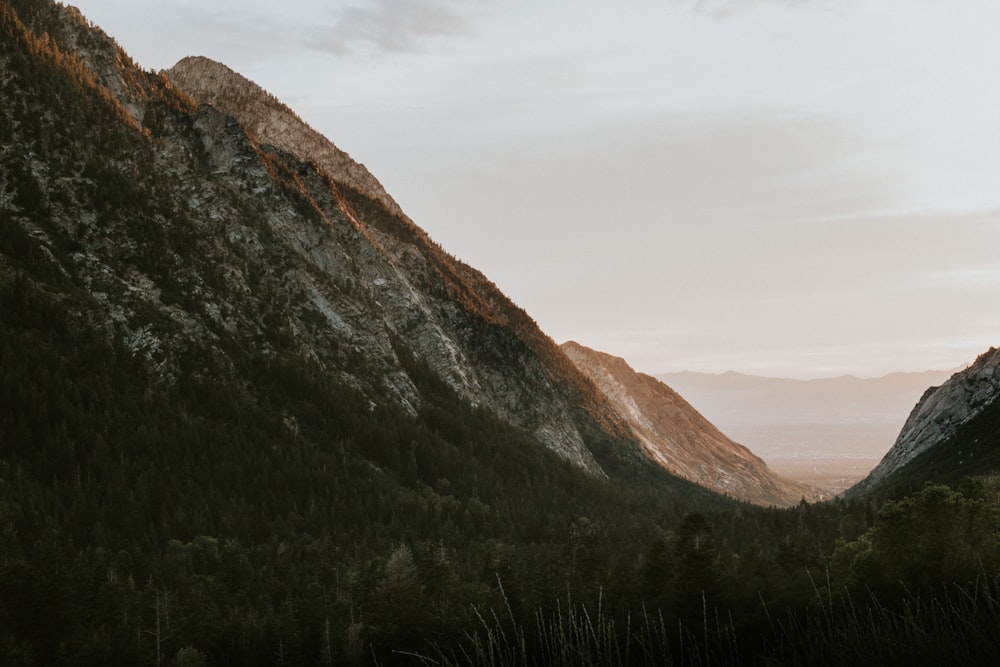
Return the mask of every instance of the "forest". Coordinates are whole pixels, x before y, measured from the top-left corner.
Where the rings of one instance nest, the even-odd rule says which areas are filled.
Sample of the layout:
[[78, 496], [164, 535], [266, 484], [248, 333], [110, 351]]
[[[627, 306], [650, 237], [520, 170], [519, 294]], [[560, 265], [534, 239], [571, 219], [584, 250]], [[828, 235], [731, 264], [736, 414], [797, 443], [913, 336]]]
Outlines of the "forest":
[[[73, 320], [63, 300], [16, 274], [0, 290], [3, 324], [0, 330], [0, 443], [0, 654], [9, 665], [76, 664], [783, 664], [906, 663], [962, 655], [964, 664], [984, 663], [993, 656], [997, 616], [996, 565], [1000, 560], [1000, 479], [983, 475], [952, 486], [928, 485], [896, 498], [765, 509], [664, 485], [654, 472], [628, 482], [593, 479], [453, 395], [435, 375], [409, 358], [425, 396], [433, 397], [417, 417], [367, 409], [360, 397], [301, 366], [250, 359], [260, 392], [252, 401], [195, 373], [170, 390], [158, 387], [128, 354]], [[0, 250], [31, 260], [30, 240], [6, 219], [0, 227]], [[285, 426], [289, 410], [298, 416], [298, 429]]]
[[[140, 243], [107, 250], [160, 282], [163, 301], [173, 308], [200, 308], [169, 258], [193, 252], [198, 243], [185, 216], [191, 215], [155, 177], [136, 168], [151, 156], [161, 126], [184, 123], [188, 109], [164, 88], [145, 90], [154, 99], [142, 130], [81, 64], [52, 41], [61, 20], [52, 2], [0, 1], [0, 467], [0, 662], [4, 665], [437, 665], [994, 664], [1000, 618], [1000, 479], [985, 470], [973, 477], [910, 478], [863, 499], [768, 510], [718, 495], [616, 453], [617, 441], [597, 442], [608, 477], [587, 474], [484, 408], [462, 398], [419, 357], [403, 335], [393, 341], [394, 351], [423, 400], [415, 415], [391, 403], [375, 404], [358, 387], [337, 380], [297, 353], [278, 312], [261, 319], [261, 347], [227, 338], [224, 357], [195, 344], [181, 350], [169, 382], [100, 319], [95, 288], [68, 270], [82, 250], [79, 237], [49, 224], [60, 211], [83, 209], [93, 213], [92, 235], [123, 219]], [[149, 327], [176, 326], [151, 310]], [[363, 371], [365, 359], [345, 359]]]

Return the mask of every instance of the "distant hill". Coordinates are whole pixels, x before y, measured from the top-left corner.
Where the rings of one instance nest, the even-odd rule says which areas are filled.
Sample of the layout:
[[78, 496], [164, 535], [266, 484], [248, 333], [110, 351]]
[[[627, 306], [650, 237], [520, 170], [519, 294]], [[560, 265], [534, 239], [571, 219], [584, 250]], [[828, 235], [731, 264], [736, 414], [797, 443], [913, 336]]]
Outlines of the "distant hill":
[[910, 373], [893, 373], [879, 378], [865, 379], [849, 376], [811, 380], [760, 377], [732, 372], [717, 374], [686, 372], [660, 374], [656, 376], [673, 387], [713, 423], [735, 440], [747, 446], [763, 458], [779, 474], [834, 490], [842, 490], [864, 477], [878, 462], [894, 441], [908, 414], [928, 386], [940, 384], [954, 371], [927, 371]]

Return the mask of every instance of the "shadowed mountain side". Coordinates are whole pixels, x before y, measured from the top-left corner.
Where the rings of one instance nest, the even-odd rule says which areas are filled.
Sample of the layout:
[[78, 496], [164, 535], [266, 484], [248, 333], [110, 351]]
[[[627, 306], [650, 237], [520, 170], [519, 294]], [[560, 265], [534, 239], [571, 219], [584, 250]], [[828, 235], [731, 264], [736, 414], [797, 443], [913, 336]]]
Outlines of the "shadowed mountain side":
[[769, 469], [766, 463], [745, 447], [729, 439], [670, 387], [648, 375], [637, 373], [623, 359], [593, 350], [574, 342], [566, 342], [561, 347], [572, 361], [595, 382], [638, 436], [648, 457], [673, 473], [719, 492], [760, 505], [789, 506], [804, 498], [817, 499], [816, 490], [802, 484], [783, 479]]
[[[221, 64], [190, 58], [170, 74], [144, 72], [109, 38], [72, 9], [27, 1], [20, 10], [41, 26], [38, 39], [12, 9], [4, 14], [10, 37], [9, 71], [16, 65], [37, 74], [8, 76], [1, 81], [10, 104], [0, 109], [0, 129], [13, 149], [3, 152], [2, 174], [17, 196], [3, 199], [11, 226], [28, 235], [59, 274], [81, 287], [76, 309], [80, 317], [150, 367], [157, 382], [173, 388], [198, 369], [199, 380], [237, 386], [250, 397], [256, 390], [245, 369], [277, 361], [301, 367], [361, 392], [372, 408], [399, 409], [414, 417], [427, 407], [421, 376], [429, 371], [465, 401], [497, 417], [592, 475], [605, 476], [618, 466], [651, 468], [635, 438], [597, 390], [542, 331], [485, 276], [445, 252], [403, 214], [372, 175], [261, 88]], [[5, 279], [15, 275], [15, 268], [0, 266]]]

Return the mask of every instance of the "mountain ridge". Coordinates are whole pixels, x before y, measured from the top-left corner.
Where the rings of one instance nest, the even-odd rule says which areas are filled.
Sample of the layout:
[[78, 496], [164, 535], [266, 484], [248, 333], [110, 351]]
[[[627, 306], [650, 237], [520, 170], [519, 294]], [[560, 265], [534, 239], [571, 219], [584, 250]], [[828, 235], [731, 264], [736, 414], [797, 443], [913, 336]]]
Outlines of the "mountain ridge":
[[[186, 356], [195, 349], [237, 377], [241, 372], [231, 349], [250, 349], [266, 357], [289, 354], [365, 391], [374, 405], [389, 400], [415, 416], [421, 409], [421, 392], [402, 358], [412, 355], [473, 405], [483, 405], [576, 465], [601, 476], [618, 460], [644, 461], [633, 431], [607, 399], [538, 326], [479, 272], [446, 253], [403, 213], [375, 177], [268, 92], [221, 63], [193, 56], [158, 74], [142, 72], [108, 36], [91, 28], [77, 11], [55, 12], [49, 30], [56, 40], [46, 53], [72, 61], [72, 67], [99, 96], [122, 113], [145, 141], [132, 164], [111, 163], [98, 154], [87, 158], [77, 182], [67, 178], [58, 183], [36, 178], [46, 215], [29, 224], [53, 248], [55, 237], [66, 237], [74, 251], [52, 254], [64, 274], [78, 277], [95, 301], [88, 316], [151, 365], [165, 383], [183, 377]], [[135, 181], [141, 161], [155, 166], [159, 181], [146, 184]], [[81, 205], [83, 224], [65, 217], [74, 204]], [[183, 192], [183, 199], [169, 201], [172, 191]], [[106, 239], [121, 238], [120, 247], [111, 247]]]
[[237, 118], [244, 129], [263, 143], [280, 147], [302, 160], [311, 161], [339, 182], [382, 204], [395, 215], [405, 217], [403, 211], [374, 175], [364, 166], [302, 120], [292, 109], [254, 82], [239, 74], [224, 64], [203, 56], [187, 56], [161, 73], [179, 89], [199, 103], [218, 107], [223, 113]]

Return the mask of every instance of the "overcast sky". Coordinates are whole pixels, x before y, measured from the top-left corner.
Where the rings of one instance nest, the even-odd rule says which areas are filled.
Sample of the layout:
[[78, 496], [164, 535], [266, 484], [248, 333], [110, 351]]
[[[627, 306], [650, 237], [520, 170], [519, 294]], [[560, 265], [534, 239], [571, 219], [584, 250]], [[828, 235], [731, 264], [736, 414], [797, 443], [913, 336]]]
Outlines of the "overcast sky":
[[213, 57], [259, 83], [373, 172], [413, 220], [454, 255], [480, 269], [558, 341], [571, 339], [622, 357], [644, 373], [690, 370], [804, 377], [953, 368], [1000, 342], [1000, 5], [996, 0], [607, 0], [284, 0], [83, 0], [76, 5], [147, 69], [167, 68], [186, 54]]

